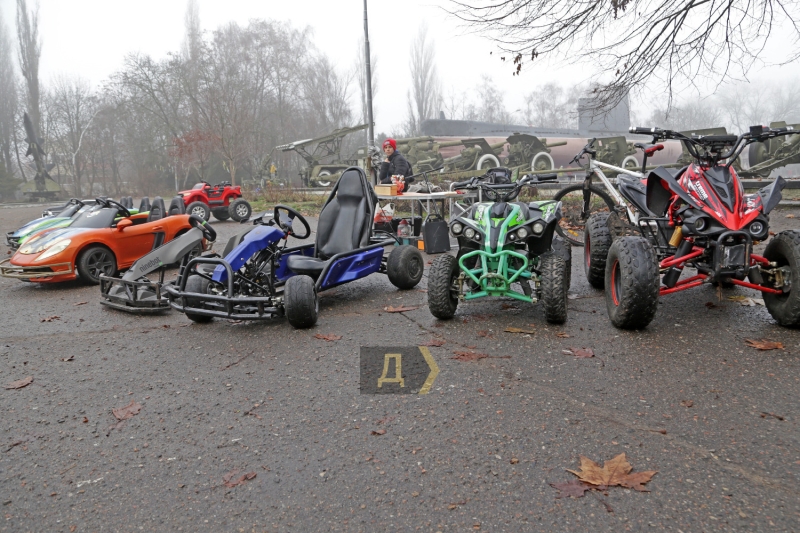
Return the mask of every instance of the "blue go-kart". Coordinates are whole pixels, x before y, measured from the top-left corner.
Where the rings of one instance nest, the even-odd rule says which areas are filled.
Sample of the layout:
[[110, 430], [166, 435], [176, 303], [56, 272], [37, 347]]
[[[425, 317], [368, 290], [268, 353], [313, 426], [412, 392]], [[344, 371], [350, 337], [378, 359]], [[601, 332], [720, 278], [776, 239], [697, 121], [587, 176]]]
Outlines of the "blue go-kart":
[[[183, 312], [194, 322], [207, 322], [216, 317], [240, 320], [264, 319], [285, 315], [294, 328], [306, 328], [315, 325], [318, 316], [320, 292], [367, 276], [377, 272], [386, 274], [393, 285], [402, 290], [414, 288], [423, 276], [424, 262], [420, 251], [410, 245], [394, 246], [398, 242], [392, 234], [372, 230], [377, 198], [363, 171], [355, 166], [344, 172], [332, 190], [319, 216], [315, 242], [288, 248], [288, 236], [306, 240], [311, 234], [309, 225], [302, 215], [290, 207], [277, 205], [270, 220], [263, 215], [254, 220], [253, 225], [230, 239], [221, 258], [199, 257], [190, 261], [174, 285], [165, 287], [172, 307]], [[388, 258], [384, 253], [387, 246], [393, 246]]]

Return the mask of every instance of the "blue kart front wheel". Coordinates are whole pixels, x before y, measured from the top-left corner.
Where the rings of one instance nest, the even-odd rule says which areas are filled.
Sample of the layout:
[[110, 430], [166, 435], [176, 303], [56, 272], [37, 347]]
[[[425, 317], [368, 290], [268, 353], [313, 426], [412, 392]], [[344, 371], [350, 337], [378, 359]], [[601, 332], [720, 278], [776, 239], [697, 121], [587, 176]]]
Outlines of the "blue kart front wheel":
[[409, 245], [402, 245], [394, 249], [391, 253], [387, 261], [387, 274], [390, 282], [399, 289], [404, 290], [408, 290], [413, 288], [421, 281], [424, 271], [424, 261], [421, 254], [417, 248]]
[[286, 316], [290, 324], [295, 328], [300, 329], [312, 327], [317, 322], [319, 307], [319, 300], [314, 281], [311, 277], [303, 275], [298, 275], [288, 279], [284, 288], [284, 304]]

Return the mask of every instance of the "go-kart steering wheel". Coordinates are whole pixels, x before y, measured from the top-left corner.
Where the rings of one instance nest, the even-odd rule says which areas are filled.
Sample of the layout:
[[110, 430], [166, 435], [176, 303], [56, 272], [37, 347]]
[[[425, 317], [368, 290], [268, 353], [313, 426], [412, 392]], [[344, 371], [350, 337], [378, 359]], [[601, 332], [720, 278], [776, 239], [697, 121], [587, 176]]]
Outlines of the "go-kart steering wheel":
[[193, 227], [198, 229], [202, 232], [205, 239], [212, 242], [216, 240], [216, 232], [213, 227], [201, 218], [196, 215], [189, 215], [189, 224]]
[[107, 198], [96, 198], [96, 202], [104, 207], [109, 208], [113, 206], [117, 208], [120, 216], [125, 217], [129, 217], [132, 215], [128, 209], [118, 202]]
[[[276, 223], [289, 234], [298, 239], [305, 239], [309, 237], [311, 232], [310, 227], [307, 221], [299, 212], [292, 208], [284, 205], [275, 205], [273, 218]], [[305, 233], [302, 235], [298, 235], [294, 230], [293, 224], [295, 219], [300, 221], [305, 229]], [[286, 214], [281, 213], [281, 211], [286, 211]]]

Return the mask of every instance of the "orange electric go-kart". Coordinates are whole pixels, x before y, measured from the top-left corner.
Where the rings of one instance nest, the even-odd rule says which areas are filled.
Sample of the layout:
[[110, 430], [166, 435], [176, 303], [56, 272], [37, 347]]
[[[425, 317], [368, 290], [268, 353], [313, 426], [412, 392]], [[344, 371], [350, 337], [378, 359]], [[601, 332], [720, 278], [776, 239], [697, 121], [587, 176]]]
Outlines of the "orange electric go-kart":
[[110, 199], [98, 198], [95, 205], [78, 216], [69, 227], [42, 231], [28, 239], [10, 259], [0, 262], [0, 275], [25, 281], [44, 282], [61, 282], [78, 278], [88, 284], [99, 284], [101, 274], [114, 277], [118, 270], [127, 269], [138, 259], [152, 250], [182, 234], [192, 228], [189, 215], [165, 216], [166, 210], [162, 198], [155, 198], [150, 211], [132, 215], [122, 204]]

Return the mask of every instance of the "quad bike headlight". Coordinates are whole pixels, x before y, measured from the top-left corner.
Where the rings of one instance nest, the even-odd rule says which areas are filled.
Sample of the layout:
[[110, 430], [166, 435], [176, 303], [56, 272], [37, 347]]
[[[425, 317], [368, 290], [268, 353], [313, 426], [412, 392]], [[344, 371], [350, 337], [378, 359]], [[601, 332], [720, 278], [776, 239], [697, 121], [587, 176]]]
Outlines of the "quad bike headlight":
[[753, 236], [757, 236], [761, 235], [764, 230], [764, 224], [759, 221], [755, 221], [751, 223], [749, 227], [749, 231]]
[[517, 233], [513, 232], [511, 232], [510, 234], [509, 232], [508, 239], [512, 241], [518, 240], [517, 239]]
[[464, 232], [465, 237], [469, 238], [467, 239], [472, 239], [475, 235], [475, 230], [471, 228], [467, 228]]
[[462, 232], [463, 228], [463, 225], [457, 222], [452, 224], [451, 229], [451, 230], [454, 235], [458, 235]]
[[61, 252], [67, 248], [72, 241], [69, 239], [61, 239], [56, 241], [41, 254], [35, 261], [41, 261], [48, 258], [53, 256]]
[[526, 238], [528, 235], [528, 231], [525, 227], [521, 228], [517, 231], [517, 235], [521, 240]]
[[696, 230], [698, 231], [702, 231], [706, 228], [708, 224], [706, 219], [702, 217], [697, 219], [696, 220], [694, 224]]
[[534, 233], [538, 235], [544, 232], [545, 226], [542, 222], [537, 222], [533, 224], [532, 229]]

